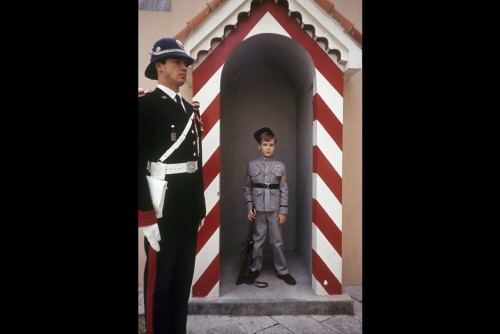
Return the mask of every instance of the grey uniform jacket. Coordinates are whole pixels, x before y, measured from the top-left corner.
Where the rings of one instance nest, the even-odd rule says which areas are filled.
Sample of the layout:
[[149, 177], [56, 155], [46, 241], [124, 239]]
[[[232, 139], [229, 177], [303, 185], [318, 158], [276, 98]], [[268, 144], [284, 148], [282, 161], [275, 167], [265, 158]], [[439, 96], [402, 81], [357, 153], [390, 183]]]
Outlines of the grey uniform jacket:
[[[244, 192], [248, 210], [254, 208], [258, 211], [278, 211], [282, 214], [288, 214], [288, 179], [285, 166], [282, 162], [275, 160], [273, 157], [265, 158], [261, 155], [260, 157], [249, 162], [246, 173], [244, 183]], [[254, 188], [254, 184], [264, 184], [268, 183], [273, 184], [279, 184], [279, 189]]]

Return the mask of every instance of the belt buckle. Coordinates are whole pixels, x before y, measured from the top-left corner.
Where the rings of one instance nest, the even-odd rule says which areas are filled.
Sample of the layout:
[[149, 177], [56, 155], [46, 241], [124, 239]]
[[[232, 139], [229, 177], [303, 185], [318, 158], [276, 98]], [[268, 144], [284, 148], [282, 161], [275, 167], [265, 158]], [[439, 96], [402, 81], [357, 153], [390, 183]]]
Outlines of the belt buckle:
[[150, 173], [152, 177], [153, 176], [156, 178], [163, 180], [165, 179], [166, 169], [166, 164], [160, 162], [154, 163], [154, 162], [150, 164], [151, 171], [150, 169]]
[[196, 171], [196, 167], [195, 163], [197, 162], [194, 161], [188, 161], [187, 163], [186, 161], [187, 173], [194, 173]]
[[265, 184], [265, 188], [267, 189], [271, 189], [268, 187], [270, 187], [270, 183], [263, 183]]

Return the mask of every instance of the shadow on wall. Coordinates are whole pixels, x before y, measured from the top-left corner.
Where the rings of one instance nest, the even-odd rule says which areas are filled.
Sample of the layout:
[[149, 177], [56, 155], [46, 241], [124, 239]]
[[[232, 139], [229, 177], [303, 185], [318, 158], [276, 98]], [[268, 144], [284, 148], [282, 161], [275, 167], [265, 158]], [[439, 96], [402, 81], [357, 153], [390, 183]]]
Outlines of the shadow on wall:
[[[313, 83], [315, 71], [309, 55], [299, 43], [280, 35], [267, 33], [250, 37], [233, 50], [226, 60], [221, 78], [221, 119], [220, 123], [221, 161], [220, 179], [221, 193], [220, 214], [221, 212], [220, 247], [221, 252], [236, 252], [241, 250], [240, 241], [246, 238], [248, 231], [247, 212], [243, 190], [243, 181], [248, 161], [256, 158], [260, 155], [253, 134], [257, 129], [266, 126], [271, 128], [278, 138], [275, 154], [275, 158], [285, 163], [289, 179], [289, 215], [286, 223], [281, 227], [285, 250], [298, 252], [309, 269], [311, 256], [312, 176], [312, 107]], [[270, 249], [267, 241], [264, 245], [264, 250]]]

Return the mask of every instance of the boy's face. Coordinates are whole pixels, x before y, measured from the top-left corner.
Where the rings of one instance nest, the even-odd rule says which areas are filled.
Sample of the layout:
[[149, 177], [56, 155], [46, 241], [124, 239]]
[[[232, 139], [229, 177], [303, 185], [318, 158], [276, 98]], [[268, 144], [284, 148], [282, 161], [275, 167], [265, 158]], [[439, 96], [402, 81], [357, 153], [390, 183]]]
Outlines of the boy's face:
[[275, 148], [275, 139], [273, 139], [269, 141], [263, 140], [259, 145], [258, 143], [258, 148], [264, 157], [269, 157], [273, 155]]

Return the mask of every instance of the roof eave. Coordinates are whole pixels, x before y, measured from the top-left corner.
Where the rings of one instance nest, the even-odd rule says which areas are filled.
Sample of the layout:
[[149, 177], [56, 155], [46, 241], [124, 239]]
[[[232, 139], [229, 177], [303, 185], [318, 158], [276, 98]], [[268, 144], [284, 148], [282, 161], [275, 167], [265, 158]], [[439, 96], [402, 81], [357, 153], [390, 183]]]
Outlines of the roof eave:
[[[330, 57], [342, 70], [347, 79], [362, 68], [362, 52], [361, 45], [353, 36], [353, 31], [361, 36], [348, 21], [339, 22], [337, 18], [333, 17], [333, 7], [328, 11], [315, 1], [305, 0], [288, 0], [288, 15], [302, 25], [303, 30], [307, 32], [325, 51]], [[250, 15], [253, 1], [239, 0], [212, 0], [207, 2], [207, 6], [190, 20], [185, 27], [175, 37], [183, 41], [184, 48], [195, 60], [194, 67], [201, 63], [203, 55], [207, 55], [220, 42], [237, 26], [239, 17], [243, 15]]]

